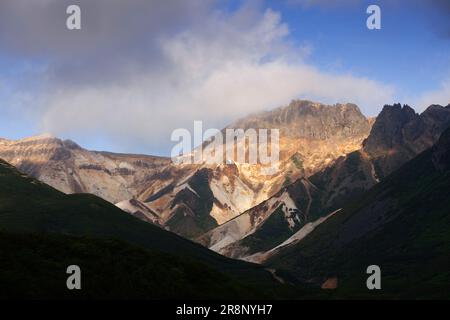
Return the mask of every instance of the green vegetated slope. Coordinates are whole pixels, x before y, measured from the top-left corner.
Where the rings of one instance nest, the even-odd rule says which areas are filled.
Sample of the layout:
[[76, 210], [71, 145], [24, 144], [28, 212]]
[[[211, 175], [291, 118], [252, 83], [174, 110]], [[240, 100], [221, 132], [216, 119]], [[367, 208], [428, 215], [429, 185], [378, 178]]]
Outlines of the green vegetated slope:
[[[148, 293], [150, 297], [161, 297], [170, 296], [171, 291], [179, 293], [178, 298], [190, 293], [192, 288], [200, 288], [207, 285], [215, 298], [233, 291], [229, 288], [251, 286], [270, 287], [276, 283], [272, 275], [260, 266], [223, 257], [201, 246], [125, 213], [113, 205], [95, 196], [86, 194], [66, 195], [34, 179], [22, 174], [7, 163], [0, 161], [0, 230], [3, 238], [1, 246], [3, 255], [9, 255], [10, 259], [2, 257], [2, 274], [8, 274], [8, 267], [17, 278], [22, 274], [25, 282], [33, 272], [33, 266], [42, 271], [42, 278], [39, 284], [49, 280], [51, 276], [72, 258], [88, 265], [92, 274], [102, 271], [96, 263], [95, 253], [99, 253], [98, 258], [105, 265], [112, 260], [117, 262], [117, 270], [106, 268], [105, 278], [101, 274], [98, 281], [102, 281], [115, 274], [120, 280], [134, 282], [138, 277], [133, 273], [137, 270], [146, 275], [156, 271], [153, 277], [158, 276], [159, 268], [149, 269], [153, 262], [165, 262], [167, 267], [160, 280], [167, 281], [168, 288], [178, 288], [178, 283], [189, 283], [184, 290], [163, 291], [160, 296], [156, 293]], [[136, 287], [137, 293], [152, 288], [150, 283], [146, 288], [144, 279], [143, 287]], [[115, 239], [120, 242], [109, 242], [105, 239]], [[57, 291], [52, 290], [47, 293], [53, 296]], [[39, 291], [35, 291], [31, 296], [39, 296]], [[44, 266], [49, 266], [49, 272], [44, 271]], [[128, 257], [124, 252], [129, 252], [133, 258]], [[67, 250], [67, 256], [60, 255]], [[255, 297], [261, 297], [262, 293], [258, 293]], [[15, 267], [24, 272], [15, 271]], [[81, 254], [86, 248], [86, 255]], [[168, 270], [175, 271], [172, 275]], [[89, 237], [80, 239], [74, 237]], [[4, 282], [8, 277], [2, 277]], [[234, 286], [234, 281], [240, 282]], [[205, 282], [201, 279], [204, 274]], [[105, 283], [104, 289], [109, 288]], [[41, 242], [35, 244], [33, 240]], [[140, 258], [142, 264], [137, 263]], [[13, 264], [8, 265], [5, 260]], [[10, 289], [14, 287], [10, 282]], [[128, 272], [122, 273], [127, 268]], [[27, 296], [27, 292], [21, 291]]]
[[[331, 296], [338, 298], [450, 298], [450, 130], [446, 130], [436, 145], [406, 164], [354, 201], [350, 203], [339, 213], [329, 219], [298, 244], [283, 248], [267, 262], [271, 266], [288, 270], [302, 280], [321, 285], [327, 278], [338, 277], [338, 287]], [[366, 286], [366, 268], [370, 265], [379, 265], [382, 273], [382, 290], [369, 291]]]
[[[0, 233], [0, 299], [8, 298], [47, 299], [51, 298], [66, 299], [78, 298], [83, 299], [166, 299], [175, 298], [180, 299], [237, 298], [242, 299], [247, 297], [268, 298], [265, 294], [203, 264], [191, 259], [183, 259], [170, 254], [147, 250], [116, 240], [73, 237], [53, 234], [49, 235], [10, 234]], [[81, 290], [68, 290], [66, 286], [66, 270], [69, 265], [77, 265], [81, 267]]]

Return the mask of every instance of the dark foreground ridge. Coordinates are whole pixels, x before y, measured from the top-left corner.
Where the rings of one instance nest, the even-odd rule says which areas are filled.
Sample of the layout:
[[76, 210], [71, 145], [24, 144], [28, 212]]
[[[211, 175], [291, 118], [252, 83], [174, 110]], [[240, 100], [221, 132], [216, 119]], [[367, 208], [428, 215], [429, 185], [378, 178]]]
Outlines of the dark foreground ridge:
[[[121, 297], [126, 298], [181, 298], [266, 297], [261, 288], [278, 286], [278, 281], [266, 270], [260, 266], [223, 257], [201, 246], [151, 224], [142, 221], [122, 211], [113, 205], [95, 196], [86, 194], [66, 195], [40, 182], [21, 173], [7, 163], [0, 160], [0, 228], [2, 245], [0, 249], [0, 296], [23, 298], [60, 298], [76, 296], [103, 298]], [[66, 266], [78, 263], [85, 272], [86, 286], [81, 294], [69, 295], [65, 292]]]

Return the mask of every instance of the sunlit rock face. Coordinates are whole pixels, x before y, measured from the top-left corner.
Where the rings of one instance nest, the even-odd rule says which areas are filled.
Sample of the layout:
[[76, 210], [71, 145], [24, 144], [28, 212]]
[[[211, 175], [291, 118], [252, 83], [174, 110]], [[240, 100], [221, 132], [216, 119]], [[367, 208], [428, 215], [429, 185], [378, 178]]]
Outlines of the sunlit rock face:
[[40, 180], [65, 193], [91, 193], [113, 203], [132, 198], [146, 185], [148, 177], [170, 163], [170, 159], [149, 156], [118, 154], [88, 151], [82, 148], [72, 141], [58, 139], [47, 135], [43, 135], [20, 140], [0, 140], [0, 157], [15, 166], [20, 170]]
[[[444, 130], [450, 126], [450, 108], [436, 105], [431, 106], [421, 114], [416, 114], [411, 107], [396, 105], [386, 105], [380, 114], [373, 122], [372, 130], [360, 149], [339, 157], [313, 174], [306, 174], [260, 204], [251, 208], [236, 218], [210, 231], [198, 239], [199, 242], [227, 256], [244, 259], [260, 258], [287, 239], [294, 236], [298, 229], [301, 234], [303, 229], [338, 210], [382, 180], [389, 174], [405, 163], [436, 143]], [[444, 135], [439, 139], [443, 142], [436, 144], [433, 160], [437, 168], [446, 168], [449, 158], [445, 148], [438, 148], [446, 142], [446, 136]]]
[[282, 188], [302, 177], [308, 177], [328, 166], [336, 159], [360, 148], [362, 141], [370, 134], [371, 122], [363, 116], [356, 105], [350, 104], [325, 105], [308, 101], [292, 101], [288, 106], [242, 118], [225, 128], [242, 129], [280, 129], [278, 169], [268, 174], [262, 169], [262, 165], [232, 161], [210, 164], [205, 163], [176, 165], [168, 158], [89, 151], [82, 148], [72, 141], [65, 141], [49, 136], [39, 136], [16, 141], [0, 140], [0, 157], [27, 173], [66, 193], [92, 193], [114, 203], [119, 203], [123, 209], [147, 221], [154, 222], [184, 236], [195, 238], [215, 227], [224, 223], [274, 195]]
[[[303, 177], [308, 177], [326, 167], [339, 157], [361, 148], [362, 142], [370, 134], [371, 122], [364, 117], [356, 105], [350, 104], [339, 104], [331, 106], [307, 101], [293, 101], [288, 106], [242, 118], [223, 129], [224, 137], [226, 129], [255, 129], [258, 134], [260, 129], [280, 129], [279, 142], [280, 154], [277, 170], [270, 174], [263, 170], [263, 165], [238, 162], [235, 157], [226, 163], [168, 166], [152, 179], [146, 189], [138, 196], [139, 200], [160, 214], [163, 224], [169, 229], [194, 239], [214, 227], [223, 224], [249, 209], [259, 204], [279, 192], [282, 188]], [[203, 169], [208, 172], [201, 181], [195, 176]], [[248, 143], [244, 146], [248, 152]], [[183, 230], [178, 226], [183, 226]]]

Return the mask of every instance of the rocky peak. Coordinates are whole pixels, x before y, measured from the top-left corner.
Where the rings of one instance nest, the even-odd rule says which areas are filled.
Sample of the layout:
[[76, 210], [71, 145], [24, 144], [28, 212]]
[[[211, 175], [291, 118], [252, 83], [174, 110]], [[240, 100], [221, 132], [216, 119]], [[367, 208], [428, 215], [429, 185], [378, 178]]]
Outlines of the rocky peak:
[[416, 154], [428, 148], [435, 143], [441, 134], [447, 127], [450, 122], [450, 109], [439, 105], [431, 105], [420, 115], [416, 114], [412, 108], [406, 105], [395, 104], [392, 106], [386, 105], [376, 119], [369, 136], [364, 143], [364, 150], [373, 155], [377, 155], [377, 153], [383, 153], [387, 150], [402, 146], [409, 145]]
[[304, 100], [294, 100], [287, 106], [278, 108], [271, 111], [267, 111], [251, 115], [241, 119], [232, 124], [227, 128], [259, 128], [280, 129], [280, 137], [317, 139], [321, 140], [328, 139], [332, 137], [353, 137], [356, 135], [362, 135], [367, 136], [370, 130], [370, 126], [369, 122], [356, 105], [351, 103], [343, 104], [328, 105]]
[[434, 145], [439, 138], [441, 134], [450, 124], [450, 109], [439, 105], [431, 105], [420, 115], [416, 114], [412, 108], [406, 105], [395, 104], [393, 105], [386, 105], [375, 121], [370, 134], [363, 144], [363, 149], [374, 161], [378, 177], [385, 177], [402, 164], [410, 160], [418, 154]]
[[407, 105], [401, 106], [401, 104], [395, 104], [393, 105], [385, 105], [373, 124], [369, 137], [363, 142], [364, 150], [370, 154], [375, 155], [386, 152], [386, 150], [394, 148], [395, 146], [403, 144], [404, 137], [403, 134], [403, 130], [406, 125], [417, 118], [418, 116], [412, 108]]
[[435, 105], [430, 105], [420, 116], [425, 117], [438, 122], [439, 123], [445, 122], [450, 118], [450, 114], [449, 109], [450, 109], [450, 105], [443, 107], [444, 106], [433, 104]]
[[81, 150], [82, 148], [75, 142], [69, 139], [62, 141], [62, 145], [66, 148], [74, 150]]

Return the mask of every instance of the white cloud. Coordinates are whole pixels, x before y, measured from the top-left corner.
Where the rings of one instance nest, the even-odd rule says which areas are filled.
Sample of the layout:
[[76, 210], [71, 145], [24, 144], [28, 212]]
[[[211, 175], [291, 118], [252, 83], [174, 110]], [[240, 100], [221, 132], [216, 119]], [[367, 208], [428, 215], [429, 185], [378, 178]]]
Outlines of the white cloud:
[[[261, 11], [254, 7], [245, 7], [233, 14], [216, 11], [205, 17], [200, 25], [193, 25], [188, 29], [175, 35], [155, 38], [156, 44], [162, 58], [162, 67], [143, 68], [138, 73], [139, 65], [134, 66], [127, 76], [112, 82], [85, 85], [65, 83], [60, 86], [57, 81], [49, 82], [42, 109], [41, 128], [57, 135], [75, 136], [79, 133], [105, 135], [118, 146], [137, 149], [166, 147], [170, 150], [170, 134], [173, 129], [181, 127], [191, 129], [194, 120], [202, 120], [210, 127], [221, 127], [241, 116], [260, 110], [264, 110], [289, 103], [291, 99], [299, 97], [328, 103], [353, 102], [359, 105], [366, 114], [373, 115], [388, 101], [393, 101], [393, 88], [369, 79], [347, 74], [343, 75], [326, 73], [314, 66], [306, 64], [303, 58], [305, 49], [294, 45], [288, 40], [289, 30], [279, 14], [271, 10]], [[127, 65], [132, 65], [134, 61], [127, 61]]]

